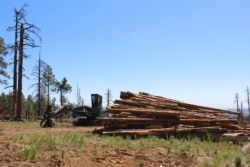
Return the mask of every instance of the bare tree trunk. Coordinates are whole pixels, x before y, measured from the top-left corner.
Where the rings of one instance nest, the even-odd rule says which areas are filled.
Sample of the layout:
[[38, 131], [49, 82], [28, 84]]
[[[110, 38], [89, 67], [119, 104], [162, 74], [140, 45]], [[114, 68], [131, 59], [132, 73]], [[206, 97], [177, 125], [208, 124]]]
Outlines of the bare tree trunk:
[[41, 116], [41, 64], [40, 53], [39, 55], [38, 70], [38, 116]]
[[240, 112], [241, 110], [240, 119], [243, 119], [243, 102], [241, 102], [241, 108]]
[[[240, 111], [239, 106], [239, 100], [238, 93], [236, 93], [235, 96], [236, 108], [237, 106], [237, 112], [240, 112], [239, 109]], [[239, 114], [238, 116], [238, 120], [240, 118]]]
[[77, 105], [84, 105], [84, 100], [82, 99], [80, 90], [78, 86], [78, 83], [77, 85]]
[[15, 38], [14, 55], [14, 61], [13, 78], [13, 95], [12, 108], [12, 112], [14, 118], [16, 115], [16, 111], [17, 95], [17, 55], [19, 47], [18, 46], [18, 41], [17, 43], [18, 39], [18, 12], [16, 11], [15, 13], [16, 17], [15, 22], [16, 20], [15, 29]]
[[110, 102], [112, 102], [112, 96], [111, 91], [112, 90], [108, 89], [106, 94], [107, 98], [106, 96], [107, 100], [107, 107], [111, 106], [110, 105]]
[[47, 105], [51, 104], [50, 103], [50, 83], [49, 78], [47, 84], [48, 84], [47, 89], [48, 92], [47, 97]]
[[21, 120], [22, 116], [21, 117], [22, 111], [22, 81], [23, 69], [22, 71], [23, 67], [23, 58], [24, 54], [23, 49], [25, 48], [23, 48], [24, 32], [23, 24], [21, 24], [20, 39], [20, 45], [19, 58], [18, 75], [18, 84], [17, 101], [17, 120]]
[[246, 91], [247, 93], [247, 101], [248, 107], [249, 117], [250, 115], [250, 104], [249, 93], [249, 89], [248, 86]]
[[110, 90], [108, 88], [107, 97], [107, 107], [111, 106], [110, 105], [109, 101], [110, 103]]
[[63, 98], [62, 89], [60, 92], [60, 101], [62, 107], [63, 104]]

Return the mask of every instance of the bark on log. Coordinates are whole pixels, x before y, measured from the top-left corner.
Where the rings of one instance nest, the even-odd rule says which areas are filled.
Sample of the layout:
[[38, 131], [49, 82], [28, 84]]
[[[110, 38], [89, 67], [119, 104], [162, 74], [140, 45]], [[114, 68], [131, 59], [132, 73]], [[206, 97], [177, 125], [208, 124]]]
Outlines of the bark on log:
[[204, 135], [207, 133], [219, 134], [227, 132], [238, 132], [244, 133], [245, 136], [250, 136], [250, 127], [248, 123], [244, 122], [244, 123], [230, 117], [229, 115], [238, 115], [240, 112], [236, 112], [209, 107], [191, 104], [168, 98], [153, 95], [144, 92], [140, 92], [137, 94], [130, 92], [121, 92], [121, 100], [116, 100], [113, 106], [109, 107], [106, 111], [113, 114], [113, 118], [103, 118], [104, 125], [103, 134], [120, 134], [143, 135], [152, 135], [176, 134], [195, 134]]
[[119, 113], [126, 112], [135, 114], [139, 114], [155, 116], [164, 116], [175, 117], [179, 118], [180, 117], [180, 113], [179, 111], [169, 110], [161, 110], [145, 109], [137, 108], [125, 109], [121, 109], [115, 108], [117, 109], [108, 109], [107, 112], [109, 113], [113, 113], [117, 114]]
[[244, 135], [246, 134], [240, 133], [225, 133], [219, 138], [222, 140], [228, 141], [232, 141], [237, 143], [241, 141], [247, 141], [249, 140], [248, 136]]

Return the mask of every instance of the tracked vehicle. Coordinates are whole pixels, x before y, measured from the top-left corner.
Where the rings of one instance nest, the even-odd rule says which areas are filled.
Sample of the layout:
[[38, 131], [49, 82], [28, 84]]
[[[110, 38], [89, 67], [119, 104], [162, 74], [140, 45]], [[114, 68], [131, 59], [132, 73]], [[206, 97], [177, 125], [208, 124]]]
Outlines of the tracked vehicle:
[[98, 125], [102, 125], [101, 117], [102, 119], [105, 115], [105, 112], [103, 111], [102, 102], [102, 96], [98, 94], [91, 94], [91, 108], [90, 106], [82, 105], [84, 106], [73, 107], [70, 105], [66, 105], [52, 113], [50, 117], [45, 117], [41, 120], [40, 125], [42, 127], [53, 127], [55, 123], [55, 119], [58, 119], [62, 117], [63, 115], [68, 114], [71, 112], [71, 116], [73, 117], [73, 122], [71, 123], [75, 126], [85, 126]]

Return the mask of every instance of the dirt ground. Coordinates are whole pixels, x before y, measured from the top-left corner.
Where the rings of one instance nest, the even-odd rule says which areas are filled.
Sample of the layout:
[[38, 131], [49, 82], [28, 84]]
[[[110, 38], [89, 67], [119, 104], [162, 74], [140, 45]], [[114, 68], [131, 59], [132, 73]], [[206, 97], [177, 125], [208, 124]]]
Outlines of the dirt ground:
[[[18, 154], [22, 148], [22, 146], [10, 140], [11, 137], [18, 134], [29, 134], [58, 133], [63, 131], [66, 132], [79, 134], [92, 132], [96, 127], [74, 127], [70, 125], [65, 126], [61, 126], [57, 125], [52, 128], [40, 128], [38, 122], [26, 123], [25, 124], [19, 123], [16, 124], [12, 123], [8, 123], [0, 122], [0, 167], [14, 167], [18, 166], [23, 167], [41, 167], [56, 166], [75, 167], [79, 166], [84, 167], [92, 167], [96, 166], [105, 167], [134, 167], [138, 166], [140, 167], [144, 166], [151, 167], [190, 167], [197, 166], [199, 158], [187, 154], [175, 155], [167, 155], [165, 150], [160, 148], [154, 149], [126, 149], [122, 148], [116, 149], [111, 148], [104, 148], [100, 144], [89, 141], [85, 143], [83, 148], [79, 149], [73, 148], [69, 146], [61, 148], [63, 153], [63, 154], [59, 156], [55, 156], [52, 151], [45, 150], [38, 153], [36, 160], [21, 160], [18, 158]], [[106, 150], [106, 154], [102, 154], [104, 149]]]

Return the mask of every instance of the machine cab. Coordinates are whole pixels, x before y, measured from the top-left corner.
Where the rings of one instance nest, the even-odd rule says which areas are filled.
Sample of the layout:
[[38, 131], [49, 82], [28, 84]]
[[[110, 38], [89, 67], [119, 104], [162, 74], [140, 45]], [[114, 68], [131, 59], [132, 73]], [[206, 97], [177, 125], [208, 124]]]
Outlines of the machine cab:
[[91, 110], [91, 114], [97, 116], [98, 116], [102, 114], [102, 96], [98, 94], [91, 94], [92, 112]]

